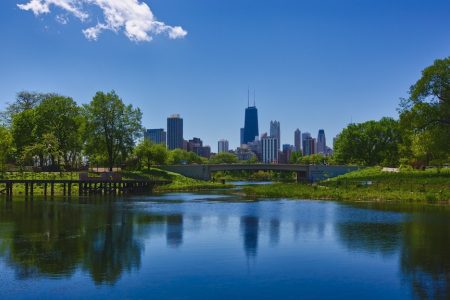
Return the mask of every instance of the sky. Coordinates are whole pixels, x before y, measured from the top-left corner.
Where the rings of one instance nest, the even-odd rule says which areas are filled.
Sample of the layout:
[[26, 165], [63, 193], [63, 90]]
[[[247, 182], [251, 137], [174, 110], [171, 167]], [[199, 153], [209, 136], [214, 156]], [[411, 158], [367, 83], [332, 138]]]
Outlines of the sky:
[[199, 137], [216, 152], [218, 139], [228, 139], [232, 148], [238, 147], [240, 130], [243, 125], [248, 89], [256, 95], [260, 133], [268, 132], [271, 119], [281, 122], [281, 144], [294, 143], [294, 132], [296, 128], [316, 136], [319, 129], [325, 129], [328, 144], [348, 123], [379, 119], [384, 116], [396, 117], [400, 97], [407, 97], [409, 88], [421, 76], [421, 71], [435, 60], [450, 56], [450, 1], [446, 0], [259, 0], [0, 0], [0, 110], [22, 90], [57, 93], [71, 97], [79, 103], [88, 103], [97, 91], [115, 91], [124, 102], [140, 108], [143, 113], [142, 125], [147, 128], [165, 128], [168, 115], [180, 113], [184, 120], [184, 139]]

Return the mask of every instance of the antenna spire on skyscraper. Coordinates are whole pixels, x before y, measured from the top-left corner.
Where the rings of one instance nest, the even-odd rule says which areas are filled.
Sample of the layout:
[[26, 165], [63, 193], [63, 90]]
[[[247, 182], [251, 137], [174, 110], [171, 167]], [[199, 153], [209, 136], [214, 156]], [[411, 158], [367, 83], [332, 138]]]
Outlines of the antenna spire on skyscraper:
[[254, 89], [254, 107], [256, 107], [256, 89]]
[[249, 86], [248, 88], [248, 107], [250, 107], [249, 103], [250, 95]]

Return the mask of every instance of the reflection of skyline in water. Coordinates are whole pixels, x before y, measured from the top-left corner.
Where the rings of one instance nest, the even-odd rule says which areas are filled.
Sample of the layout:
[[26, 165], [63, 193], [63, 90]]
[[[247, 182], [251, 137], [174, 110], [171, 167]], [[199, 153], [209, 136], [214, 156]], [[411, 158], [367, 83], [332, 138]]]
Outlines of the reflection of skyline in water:
[[344, 207], [340, 207], [336, 212], [342, 222], [336, 223], [335, 227], [342, 243], [350, 250], [372, 254], [379, 254], [384, 257], [399, 255], [399, 269], [403, 276], [403, 280], [409, 283], [415, 296], [421, 299], [450, 299], [450, 248], [450, 219], [448, 213], [437, 211], [431, 215], [424, 215], [420, 213], [413, 213], [408, 215], [381, 210], [356, 209], [350, 214]]
[[171, 247], [177, 248], [181, 246], [183, 242], [183, 215], [179, 214], [177, 215], [170, 215], [166, 217], [166, 222], [167, 226], [166, 229], [166, 233], [167, 245]]
[[259, 224], [259, 218], [252, 216], [244, 216], [240, 218], [241, 230], [243, 238], [245, 252], [247, 257], [256, 257], [257, 253], [258, 244]]
[[[429, 215], [422, 213], [396, 213], [379, 210], [363, 209], [340, 205], [295, 202], [283, 203], [284, 209], [280, 202], [236, 203], [232, 204], [214, 203], [172, 204], [153, 206], [149, 204], [142, 208], [142, 201], [136, 208], [132, 204], [114, 203], [92, 204], [86, 205], [36, 201], [25, 203], [2, 203], [0, 210], [0, 255], [6, 266], [14, 271], [17, 280], [26, 280], [33, 278], [58, 278], [62, 280], [70, 280], [78, 270], [86, 273], [95, 284], [115, 285], [124, 275], [138, 273], [145, 266], [143, 257], [156, 249], [162, 254], [171, 253], [158, 248], [164, 245], [168, 250], [197, 247], [189, 240], [202, 241], [199, 251], [206, 245], [215, 251], [230, 251], [234, 248], [241, 249], [239, 253], [247, 258], [267, 260], [267, 250], [275, 257], [287, 248], [301, 258], [312, 240], [319, 245], [324, 241], [337, 243], [339, 251], [354, 252], [367, 255], [367, 261], [374, 259], [374, 255], [396, 261], [401, 281], [406, 282], [416, 297], [424, 299], [430, 298], [443, 299], [450, 297], [450, 260], [447, 254], [450, 250], [450, 219], [447, 213], [437, 213]], [[251, 273], [259, 271], [255, 266]]]

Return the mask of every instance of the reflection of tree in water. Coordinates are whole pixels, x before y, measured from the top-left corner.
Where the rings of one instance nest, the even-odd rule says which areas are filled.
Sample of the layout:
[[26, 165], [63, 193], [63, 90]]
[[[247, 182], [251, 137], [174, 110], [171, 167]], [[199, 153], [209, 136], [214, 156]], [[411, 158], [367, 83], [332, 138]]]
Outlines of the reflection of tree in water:
[[[379, 223], [361, 222], [341, 223], [336, 225], [337, 231], [342, 242], [351, 250], [365, 251], [369, 253], [380, 253], [386, 255], [400, 251], [400, 266], [404, 281], [409, 283], [416, 297], [423, 299], [450, 299], [450, 215], [445, 212], [431, 211], [431, 213], [415, 213], [407, 223]], [[367, 210], [368, 216], [372, 210]]]
[[175, 215], [168, 215], [166, 219], [167, 228], [166, 229], [166, 237], [167, 245], [171, 247], [175, 247], [176, 248], [181, 246], [183, 242], [183, 215], [179, 214]]
[[90, 272], [93, 279], [96, 284], [107, 283], [111, 284], [116, 282], [120, 277], [123, 271], [131, 272], [134, 269], [139, 269], [141, 261], [141, 253], [144, 247], [134, 238], [133, 223], [133, 215], [128, 211], [114, 209], [110, 204], [104, 214], [100, 214], [100, 218], [94, 221], [97, 224], [90, 224], [98, 227], [96, 230], [88, 231], [84, 240], [84, 249], [83, 266]]
[[6, 263], [13, 268], [20, 279], [24, 279], [32, 277], [60, 277], [72, 275], [76, 269], [81, 267], [89, 273], [96, 284], [117, 282], [123, 272], [139, 268], [143, 248], [134, 234], [133, 224], [136, 218], [141, 223], [152, 223], [148, 219], [135, 217], [131, 211], [112, 205], [98, 205], [92, 206], [74, 205], [61, 203], [41, 202], [35, 204], [31, 203], [16, 203], [11, 207], [0, 207], [0, 226], [6, 223], [11, 228], [9, 232], [2, 232], [0, 238], [5, 249], [1, 252], [6, 256]]
[[243, 236], [244, 242], [244, 247], [247, 257], [256, 257], [258, 244], [259, 219], [258, 217], [252, 216], [243, 216], [240, 220], [241, 231]]
[[450, 299], [450, 216], [447, 214], [435, 214], [427, 217], [423, 216], [415, 216], [412, 221], [405, 224], [405, 232], [403, 242], [401, 262], [401, 269], [406, 278], [410, 282], [416, 296], [422, 299]]
[[400, 223], [374, 223], [353, 222], [349, 223], [340, 223], [335, 226], [342, 242], [348, 249], [353, 250], [364, 251], [370, 253], [379, 253], [383, 255], [390, 255], [399, 250], [402, 227]]
[[270, 222], [270, 244], [274, 246], [278, 244], [279, 243], [280, 231], [280, 223], [279, 219], [271, 219]]
[[10, 207], [0, 209], [0, 219], [4, 222], [12, 224], [12, 231], [9, 235], [8, 255], [7, 262], [15, 271], [18, 277], [23, 279], [31, 277], [42, 276], [69, 276], [75, 271], [78, 261], [81, 255], [81, 249], [80, 244], [81, 240], [79, 224], [80, 222], [80, 210], [73, 207], [69, 208], [63, 205], [33, 205], [33, 203], [17, 203]]

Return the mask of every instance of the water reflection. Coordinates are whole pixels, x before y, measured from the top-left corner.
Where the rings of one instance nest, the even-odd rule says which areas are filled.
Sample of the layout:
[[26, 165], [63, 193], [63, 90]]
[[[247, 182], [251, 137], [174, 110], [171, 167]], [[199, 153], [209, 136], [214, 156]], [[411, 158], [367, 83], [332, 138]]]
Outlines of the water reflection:
[[247, 257], [256, 257], [257, 253], [258, 244], [259, 224], [259, 218], [252, 216], [244, 216], [240, 218], [241, 230], [243, 238], [245, 252]]
[[405, 281], [411, 288], [415, 296], [421, 299], [450, 299], [450, 248], [450, 220], [448, 212], [436, 211], [424, 213], [412, 211], [409, 215], [391, 212], [385, 207], [380, 207], [377, 211], [365, 209], [355, 209], [350, 211], [344, 207], [339, 207], [338, 212], [340, 221], [335, 227], [341, 242], [351, 251], [390, 256], [397, 254], [400, 256], [399, 267]]
[[[335, 267], [329, 264], [352, 265], [356, 253], [363, 268], [371, 268], [374, 264], [382, 268], [380, 283], [387, 272], [401, 283], [399, 289], [408, 289], [415, 297], [423, 299], [450, 299], [450, 214], [446, 211], [432, 211], [410, 210], [405, 212], [379, 207], [368, 208], [343, 205], [331, 202], [298, 201], [224, 202], [205, 200], [200, 202], [197, 195], [192, 202], [185, 196], [182, 201], [156, 202], [153, 197], [151, 202], [102, 202], [90, 204], [36, 201], [7, 203], [1, 201], [0, 214], [0, 262], [15, 273], [15, 280], [44, 279], [50, 278], [71, 281], [81, 271], [94, 285], [117, 286], [121, 279], [158, 267], [160, 260], [162, 267], [150, 280], [157, 280], [164, 269], [171, 270], [169, 278], [176, 276], [178, 264], [189, 278], [200, 278], [200, 267], [206, 268], [204, 282], [227, 274], [241, 274], [240, 263], [258, 260], [258, 267], [244, 277], [236, 278], [236, 284], [244, 286], [253, 274], [264, 282], [275, 279], [284, 292], [294, 294], [305, 275], [308, 282], [328, 282], [337, 276], [359, 280], [362, 275], [356, 269]], [[324, 269], [338, 274], [327, 279], [310, 277]], [[204, 266], [189, 263], [199, 257], [209, 263]], [[348, 289], [359, 289], [358, 284], [349, 284]], [[396, 298], [399, 294], [387, 294], [387, 298]], [[292, 279], [293, 284], [290, 291], [287, 279]], [[166, 249], [186, 249], [191, 251], [175, 251]]]
[[181, 246], [183, 242], [183, 216], [180, 214], [176, 215], [169, 215], [166, 220], [167, 224], [166, 235], [167, 245], [171, 247], [177, 248]]

